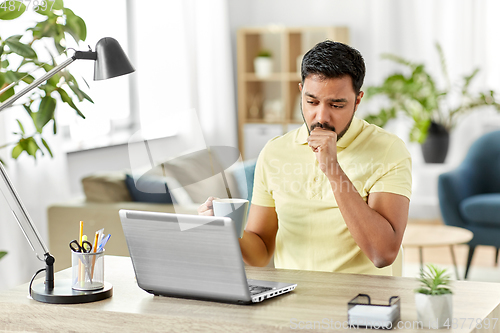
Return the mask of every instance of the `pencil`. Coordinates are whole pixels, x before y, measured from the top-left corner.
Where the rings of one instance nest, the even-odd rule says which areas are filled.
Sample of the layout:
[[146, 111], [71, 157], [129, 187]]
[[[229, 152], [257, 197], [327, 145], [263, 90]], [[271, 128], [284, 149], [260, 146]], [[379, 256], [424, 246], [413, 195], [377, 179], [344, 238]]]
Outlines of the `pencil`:
[[[93, 247], [93, 251], [91, 252], [96, 253], [97, 251], [98, 244], [99, 238], [99, 232], [98, 230], [95, 234], [95, 238]], [[94, 255], [92, 260], [91, 275], [91, 280], [93, 277], [95, 264], [96, 256]]]
[[83, 244], [83, 221], [80, 221], [80, 231], [79, 238], [80, 246], [84, 245]]
[[[84, 267], [82, 267], [82, 265], [80, 261], [79, 262], [79, 277], [78, 279], [81, 285], [83, 285], [85, 277], [84, 276]], [[83, 248], [83, 221], [80, 221], [80, 225], [79, 242], [81, 247]]]

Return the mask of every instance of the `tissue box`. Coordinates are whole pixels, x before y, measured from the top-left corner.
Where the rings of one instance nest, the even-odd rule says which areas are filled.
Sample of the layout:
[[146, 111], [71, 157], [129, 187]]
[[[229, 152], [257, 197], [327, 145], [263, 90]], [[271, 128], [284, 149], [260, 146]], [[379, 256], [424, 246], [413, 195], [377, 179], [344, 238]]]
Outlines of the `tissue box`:
[[350, 327], [358, 328], [379, 329], [392, 329], [400, 319], [400, 300], [399, 296], [394, 296], [390, 297], [388, 304], [372, 304], [370, 296], [366, 294], [359, 294], [348, 303], [348, 323]]

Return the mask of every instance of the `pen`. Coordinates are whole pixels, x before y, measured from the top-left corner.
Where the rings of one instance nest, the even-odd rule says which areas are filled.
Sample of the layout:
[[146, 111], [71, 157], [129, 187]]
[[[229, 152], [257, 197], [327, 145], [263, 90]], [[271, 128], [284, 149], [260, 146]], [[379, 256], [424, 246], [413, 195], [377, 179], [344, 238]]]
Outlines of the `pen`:
[[96, 245], [98, 249], [101, 243], [104, 236], [104, 228], [101, 229], [97, 231], [97, 232], [99, 236], [98, 237], [98, 241]]
[[100, 245], [99, 243], [99, 247], [97, 251], [98, 252], [100, 252], [104, 250], [104, 247], [108, 241], [111, 236], [111, 234], [108, 234], [102, 241]]

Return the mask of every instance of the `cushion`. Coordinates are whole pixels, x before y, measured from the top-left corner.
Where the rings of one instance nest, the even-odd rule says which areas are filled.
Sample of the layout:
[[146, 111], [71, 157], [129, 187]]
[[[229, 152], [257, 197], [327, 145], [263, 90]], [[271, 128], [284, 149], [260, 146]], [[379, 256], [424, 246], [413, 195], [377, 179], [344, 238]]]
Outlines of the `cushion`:
[[247, 199], [251, 202], [252, 197], [255, 168], [257, 159], [254, 159], [236, 163], [234, 167], [231, 170], [231, 174], [235, 181], [237, 185], [240, 196], [240, 198]]
[[486, 194], [476, 195], [463, 200], [460, 205], [460, 212], [467, 220], [474, 223], [500, 226], [500, 193], [490, 193]]
[[193, 204], [193, 202], [189, 195], [185, 190], [178, 182], [175, 178], [171, 177], [164, 177], [169, 189], [171, 195], [174, 202], [175, 203], [182, 206], [188, 206]]
[[140, 177], [135, 177], [136, 179], [130, 174], [126, 174], [125, 183], [133, 200], [137, 202], [159, 203], [168, 204], [176, 203], [174, 198], [169, 192], [167, 183], [163, 178], [144, 175]]
[[125, 174], [122, 172], [107, 172], [88, 176], [82, 179], [82, 185], [87, 201], [108, 203], [111, 202], [115, 202], [132, 201], [129, 191], [125, 183]]
[[[228, 193], [225, 186], [227, 184], [232, 197], [239, 197], [239, 193], [238, 188], [230, 172], [226, 171], [227, 169], [219, 164], [218, 159], [212, 151], [205, 150], [201, 150], [196, 152], [184, 155], [173, 159], [163, 163], [166, 175], [175, 178], [179, 184], [188, 194], [193, 203], [204, 203], [209, 196], [224, 198], [228, 198]], [[157, 173], [161, 174], [162, 170], [161, 165], [155, 167]], [[169, 187], [173, 191], [178, 189]]]

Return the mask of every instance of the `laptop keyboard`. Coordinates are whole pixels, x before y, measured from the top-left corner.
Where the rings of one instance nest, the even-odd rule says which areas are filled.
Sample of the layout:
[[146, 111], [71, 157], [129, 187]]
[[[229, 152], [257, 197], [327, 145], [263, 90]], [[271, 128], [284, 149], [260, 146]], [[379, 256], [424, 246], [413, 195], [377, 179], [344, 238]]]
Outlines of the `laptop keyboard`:
[[270, 287], [259, 286], [255, 285], [249, 285], [249, 289], [250, 293], [252, 296], [256, 294], [258, 294], [262, 292], [268, 291], [274, 289]]

